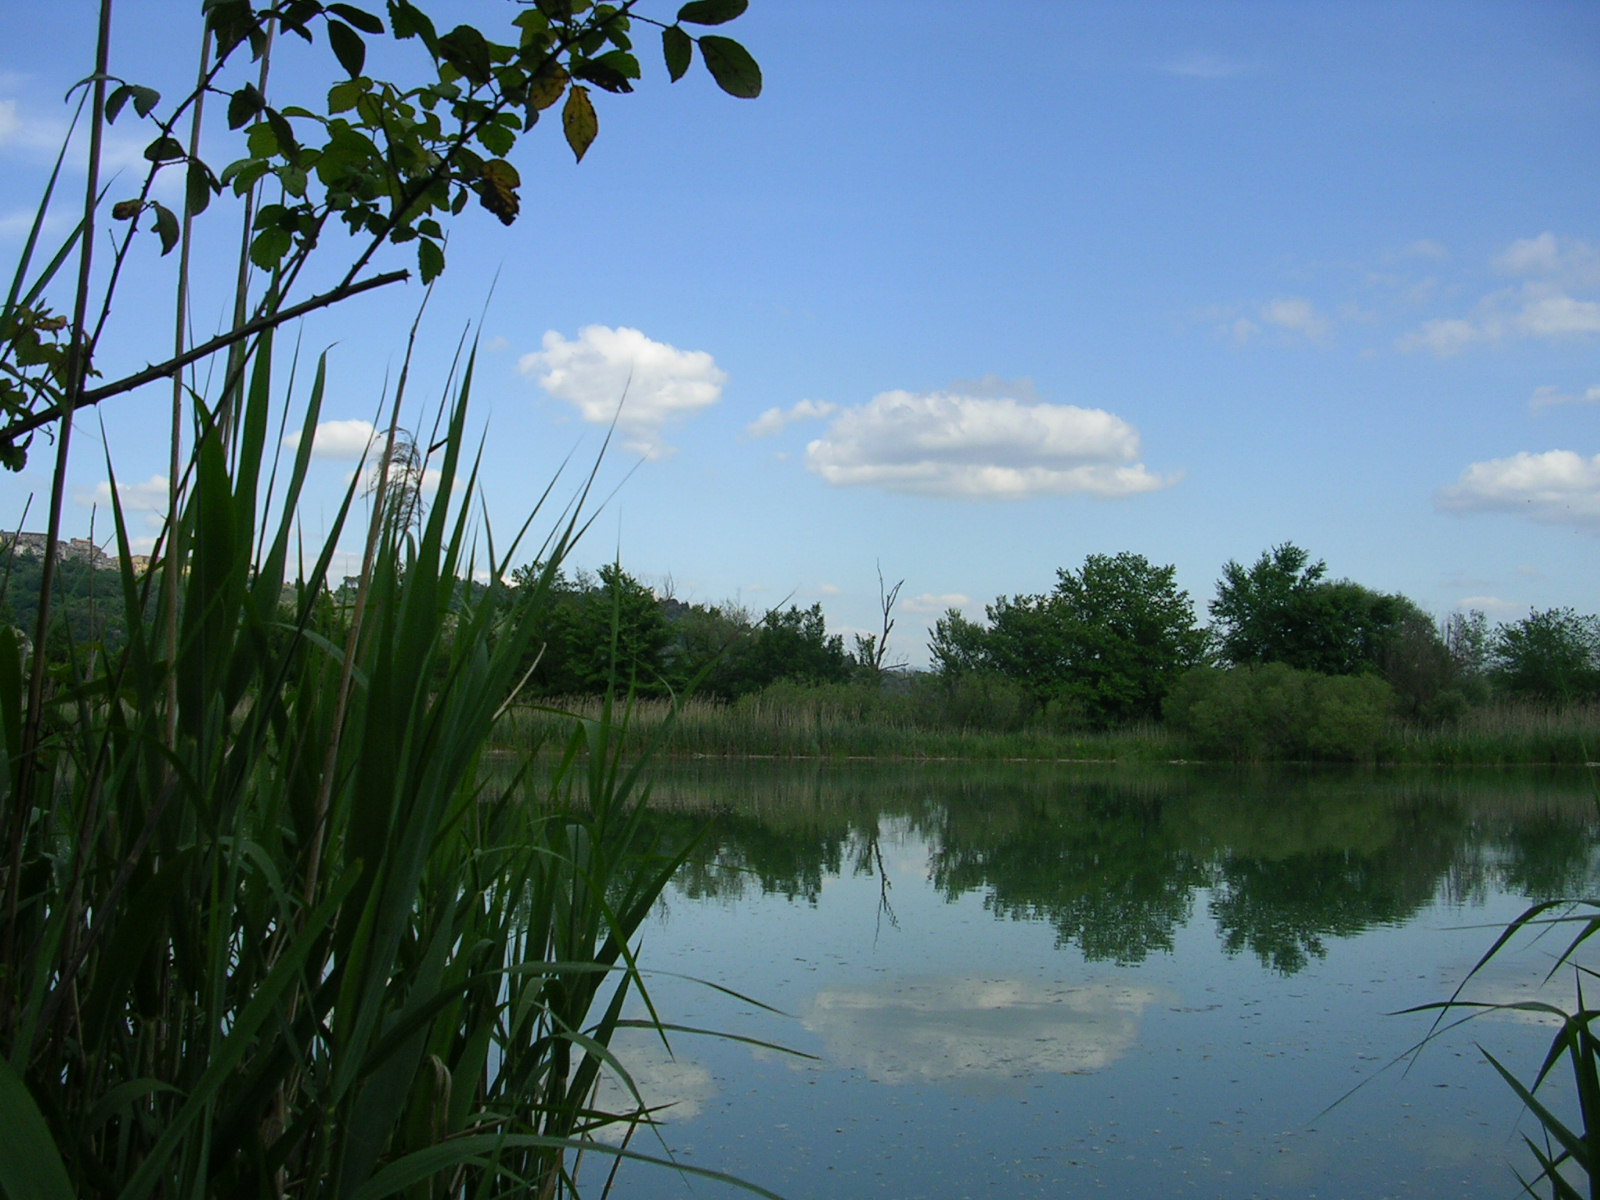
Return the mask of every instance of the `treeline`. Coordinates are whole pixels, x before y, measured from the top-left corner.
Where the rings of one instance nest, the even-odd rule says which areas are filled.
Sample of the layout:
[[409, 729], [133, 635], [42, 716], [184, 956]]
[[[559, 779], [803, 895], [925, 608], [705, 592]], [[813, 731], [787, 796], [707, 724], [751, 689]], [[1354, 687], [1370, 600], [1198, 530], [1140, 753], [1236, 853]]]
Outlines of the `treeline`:
[[[885, 664], [894, 593], [885, 595], [883, 632], [845, 647], [843, 636], [829, 633], [819, 604], [756, 614], [738, 604], [691, 604], [657, 595], [617, 565], [556, 580], [558, 602], [548, 618], [523, 694], [548, 697], [596, 695], [616, 678], [643, 696], [692, 695], [719, 703], [797, 709], [811, 704], [913, 729], [1061, 735], [1163, 726], [1197, 755], [1226, 758], [1362, 759], [1375, 756], [1395, 725], [1438, 729], [1497, 704], [1560, 709], [1600, 700], [1600, 617], [1555, 608], [1493, 626], [1482, 612], [1456, 613], [1441, 625], [1409, 598], [1336, 577], [1298, 545], [1274, 545], [1250, 565], [1225, 563], [1203, 622], [1174, 570], [1135, 554], [1090, 555], [1078, 569], [1061, 569], [1049, 593], [997, 597], [978, 621], [951, 609], [934, 625], [928, 672], [897, 671]], [[532, 581], [537, 569], [529, 566], [514, 578]]]
[[1188, 594], [1175, 586], [1175, 570], [1134, 554], [1090, 555], [1079, 570], [1060, 570], [1049, 594], [1001, 597], [986, 608], [986, 622], [971, 621], [953, 609], [937, 622], [930, 648], [937, 675], [951, 694], [974, 693], [971, 709], [1003, 710], [997, 699], [1060, 728], [1114, 729], [1138, 721], [1164, 720], [1202, 753], [1224, 757], [1369, 758], [1386, 725], [1395, 715], [1424, 726], [1450, 722], [1495, 699], [1559, 706], [1600, 699], [1600, 617], [1554, 608], [1491, 628], [1483, 612], [1455, 614], [1442, 626], [1407, 597], [1328, 577], [1326, 564], [1290, 542], [1266, 550], [1252, 565], [1225, 563], [1203, 626]]
[[[766, 709], [817, 703], [869, 723], [881, 717], [904, 729], [1054, 736], [1162, 727], [1205, 758], [1370, 759], [1396, 719], [1413, 728], [1445, 728], [1496, 703], [1563, 709], [1600, 700], [1600, 618], [1557, 607], [1493, 626], [1482, 612], [1456, 613], [1441, 625], [1410, 599], [1329, 575], [1325, 562], [1286, 542], [1249, 564], [1225, 563], [1203, 622], [1172, 568], [1135, 554], [1089, 555], [1078, 569], [1060, 569], [1050, 592], [996, 597], [980, 622], [951, 609], [933, 626], [929, 672], [898, 670], [887, 660], [896, 590], [883, 593], [883, 630], [852, 639], [828, 631], [820, 604], [757, 613], [738, 603], [690, 603], [658, 594], [616, 564], [570, 574], [531, 564], [512, 573], [518, 591], [549, 590], [520, 677], [519, 698], [537, 700], [600, 695], [615, 684], [643, 697], [694, 697], [726, 706], [759, 700]], [[58, 600], [47, 652], [54, 662], [126, 640], [116, 574], [62, 561], [56, 581]], [[9, 561], [6, 618], [31, 636], [39, 560], [18, 556]], [[355, 604], [349, 584], [329, 592], [320, 610], [330, 635], [340, 632]], [[481, 587], [462, 583], [455, 608], [466, 611]]]
[[[875, 675], [868, 639], [858, 639], [858, 653], [846, 652], [842, 635], [828, 633], [820, 603], [803, 609], [795, 605], [758, 615], [738, 604], [693, 604], [658, 595], [614, 563], [593, 572], [555, 573], [551, 589], [553, 597], [537, 646], [527, 663], [526, 695], [549, 697], [592, 695], [604, 692], [615, 680], [642, 697], [693, 694], [730, 702], [785, 681], [803, 685], [840, 684]], [[513, 583], [528, 587], [542, 569], [535, 565], [513, 571]]]

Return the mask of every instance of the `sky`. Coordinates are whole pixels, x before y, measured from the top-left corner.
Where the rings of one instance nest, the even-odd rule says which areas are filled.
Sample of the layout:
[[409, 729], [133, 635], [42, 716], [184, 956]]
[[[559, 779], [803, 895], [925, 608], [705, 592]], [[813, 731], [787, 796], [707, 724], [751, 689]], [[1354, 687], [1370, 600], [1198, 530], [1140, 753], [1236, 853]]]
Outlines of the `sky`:
[[[576, 495], [602, 449], [588, 532], [572, 563], [591, 568], [613, 560], [662, 594], [752, 609], [820, 602], [835, 633], [878, 630], [880, 583], [903, 581], [889, 657], [925, 664], [928, 625], [950, 607], [978, 620], [998, 595], [1042, 593], [1091, 554], [1135, 553], [1175, 571], [1203, 620], [1223, 565], [1292, 540], [1339, 577], [1408, 596], [1439, 617], [1474, 608], [1503, 621], [1556, 605], [1600, 611], [1600, 7], [1589, 3], [1100, 3], [1059, 0], [757, 0], [727, 28], [763, 65], [763, 96], [740, 101], [719, 92], [701, 66], [669, 85], [652, 31], [638, 30], [645, 76], [632, 96], [596, 95], [601, 134], [579, 165], [547, 119], [518, 144], [523, 214], [510, 229], [475, 207], [450, 226], [449, 265], [423, 311], [405, 419], [426, 430], [463, 338], [478, 339], [471, 413], [487, 524], [503, 547], [554, 478], [558, 502]], [[70, 114], [63, 95], [92, 63], [93, 5], [0, 0], [0, 255], [10, 271]], [[296, 328], [303, 360], [327, 352], [329, 387], [304, 522], [327, 521], [397, 375], [424, 292], [415, 282], [359, 297]], [[120, 396], [77, 420], [66, 532], [106, 538], [108, 459], [141, 537], [152, 537], [165, 496], [168, 387]], [[194, 72], [198, 3], [119, 0], [112, 71], [176, 97]], [[109, 378], [164, 355], [173, 338], [171, 267], [151, 240], [131, 257], [100, 359]], [[203, 335], [223, 326], [232, 215], [220, 200], [207, 215], [192, 321]], [[41, 441], [25, 471], [0, 477], [0, 524], [41, 529], [52, 454]], [[339, 73], [323, 44], [273, 64], [275, 86], [314, 99]], [[145, 133], [126, 117], [111, 130], [112, 199], [134, 191]], [[433, 7], [490, 28], [516, 12], [501, 0]], [[375, 51], [368, 71], [406, 70], [406, 56]], [[412, 264], [396, 249], [373, 270]]]

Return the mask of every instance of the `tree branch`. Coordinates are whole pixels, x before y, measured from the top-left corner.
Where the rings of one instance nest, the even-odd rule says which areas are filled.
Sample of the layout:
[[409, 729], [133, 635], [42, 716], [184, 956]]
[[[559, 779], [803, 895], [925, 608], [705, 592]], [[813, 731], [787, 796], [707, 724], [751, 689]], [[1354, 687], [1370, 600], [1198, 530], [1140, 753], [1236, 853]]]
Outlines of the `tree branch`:
[[[170, 359], [112, 383], [84, 392], [71, 407], [76, 412], [159, 379], [168, 378], [185, 367], [231, 345], [306, 314], [370, 290], [409, 278], [409, 270], [398, 270], [340, 286], [285, 309], [258, 317]], [[65, 413], [65, 407], [59, 404], [12, 422], [0, 429], [0, 441], [10, 442], [58, 419]]]

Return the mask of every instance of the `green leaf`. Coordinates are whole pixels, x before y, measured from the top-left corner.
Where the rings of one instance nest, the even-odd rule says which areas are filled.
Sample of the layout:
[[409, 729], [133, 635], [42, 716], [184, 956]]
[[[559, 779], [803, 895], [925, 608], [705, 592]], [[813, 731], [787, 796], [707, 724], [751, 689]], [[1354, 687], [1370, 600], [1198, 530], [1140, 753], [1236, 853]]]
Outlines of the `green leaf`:
[[748, 6], [748, 0], [691, 0], [678, 11], [677, 21], [703, 25], [719, 25], [735, 19], [744, 13]]
[[269, 107], [263, 112], [276, 140], [278, 153], [287, 158], [292, 158], [299, 153], [299, 143], [288, 120], [281, 113]]
[[156, 231], [161, 242], [163, 255], [170, 253], [179, 241], [179, 223], [175, 214], [159, 202], [151, 201], [150, 206], [154, 213]]
[[327, 6], [329, 11], [363, 32], [372, 35], [382, 35], [385, 29], [380, 18], [352, 5], [344, 3], [334, 3]]
[[144, 158], [153, 163], [158, 163], [181, 160], [186, 157], [183, 146], [174, 138], [164, 136], [158, 138], [147, 146], [144, 152]]
[[[617, 93], [628, 93], [633, 90], [628, 78], [610, 64], [600, 59], [575, 61], [571, 68], [574, 76], [589, 81], [610, 92]], [[634, 68], [637, 75], [637, 63]]]
[[441, 246], [433, 240], [422, 238], [418, 244], [418, 258], [421, 280], [425, 285], [430, 283], [442, 273], [445, 265], [445, 258]]
[[274, 270], [292, 247], [292, 238], [288, 231], [275, 227], [266, 229], [259, 233], [252, 242], [250, 250], [250, 261], [261, 270]]
[[407, 0], [390, 0], [388, 8], [391, 26], [396, 39], [403, 40], [419, 36], [432, 52], [438, 40], [434, 25], [425, 13]]
[[718, 85], [725, 92], [737, 98], [757, 98], [762, 91], [762, 78], [759, 65], [741, 44], [729, 38], [713, 35], [705, 35], [699, 39], [701, 54], [707, 68]]
[[581, 161], [598, 133], [598, 120], [587, 90], [578, 84], [570, 88], [562, 116], [563, 131], [577, 161]]
[[198, 160], [191, 160], [188, 164], [186, 175], [186, 211], [188, 215], [199, 215], [208, 207], [212, 196], [220, 187], [207, 166]]
[[264, 159], [274, 157], [279, 153], [279, 144], [274, 127], [268, 121], [262, 120], [253, 125], [247, 133], [247, 148], [251, 158]]
[[7, 1131], [5, 1152], [0, 1152], [0, 1190], [13, 1200], [72, 1200], [74, 1192], [53, 1137], [26, 1084], [7, 1060], [0, 1055], [0, 1125]]
[[222, 178], [232, 189], [235, 196], [243, 196], [269, 168], [265, 161], [251, 158], [239, 160], [225, 168]]
[[257, 115], [264, 106], [264, 99], [261, 94], [253, 85], [246, 83], [232, 94], [229, 100], [227, 115], [228, 128], [233, 129], [241, 128]]
[[475, 86], [482, 86], [491, 80], [492, 61], [488, 43], [477, 29], [466, 25], [458, 25], [455, 29], [438, 40], [438, 50], [443, 57]]
[[662, 33], [663, 54], [670, 78], [674, 82], [682, 78], [687, 71], [692, 61], [693, 39], [679, 27], [675, 25], [663, 28]]
[[136, 113], [141, 117], [147, 117], [160, 101], [160, 93], [156, 89], [138, 85], [127, 85], [132, 94], [133, 103]]
[[479, 133], [479, 139], [489, 151], [497, 156], [503, 156], [511, 151], [516, 141], [516, 132], [496, 122], [483, 126]]
[[355, 108], [365, 91], [365, 81], [361, 79], [350, 79], [331, 86], [328, 95], [328, 108], [330, 115], [349, 111]]
[[106, 100], [105, 105], [105, 111], [108, 122], [114, 123], [121, 110], [132, 94], [132, 88], [128, 85], [124, 84], [113, 90]]
[[329, 20], [327, 27], [329, 43], [341, 65], [352, 78], [360, 77], [364, 68], [366, 53], [365, 43], [359, 34], [349, 26], [339, 21]]

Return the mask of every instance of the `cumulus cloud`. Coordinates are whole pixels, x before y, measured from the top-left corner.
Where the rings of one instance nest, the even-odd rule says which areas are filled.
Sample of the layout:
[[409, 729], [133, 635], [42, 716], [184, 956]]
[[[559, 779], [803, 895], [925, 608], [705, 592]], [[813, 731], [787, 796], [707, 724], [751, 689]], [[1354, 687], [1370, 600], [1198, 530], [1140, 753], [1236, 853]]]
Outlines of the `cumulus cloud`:
[[1515, 240], [1496, 257], [1493, 264], [1496, 270], [1508, 275], [1562, 278], [1578, 286], [1600, 283], [1600, 249], [1583, 240], [1558, 238], [1553, 232], [1547, 231], [1534, 237]]
[[1326, 317], [1319, 313], [1311, 301], [1301, 297], [1279, 297], [1261, 306], [1260, 317], [1264, 322], [1290, 332], [1300, 334], [1314, 341], [1324, 340], [1331, 331], [1331, 323]]
[[[142, 483], [118, 483], [116, 494], [123, 509], [129, 511], [164, 513], [167, 508], [169, 496], [169, 478], [164, 475], [153, 475]], [[110, 481], [100, 481], [92, 491], [79, 493], [76, 500], [82, 504], [110, 508], [113, 491]]]
[[1530, 400], [1530, 408], [1536, 411], [1545, 408], [1571, 404], [1593, 404], [1600, 403], [1600, 385], [1591, 386], [1580, 393], [1566, 393], [1556, 386], [1546, 385], [1536, 389]]
[[661, 438], [664, 427], [719, 402], [726, 376], [708, 352], [682, 350], [651, 339], [635, 328], [593, 325], [582, 328], [574, 341], [553, 330], [543, 336], [543, 350], [524, 355], [519, 362], [521, 373], [535, 377], [542, 390], [576, 408], [584, 420], [599, 424], [615, 423], [626, 436], [625, 447], [648, 458], [660, 458], [672, 451]]
[[[312, 454], [314, 458], [340, 460], [358, 460], [364, 457], [378, 434], [371, 421], [357, 419], [320, 421], [314, 432]], [[301, 440], [301, 431], [295, 430], [284, 437], [282, 445], [291, 450], [297, 449]]]
[[1578, 239], [1561, 239], [1547, 231], [1535, 237], [1516, 240], [1494, 258], [1492, 266], [1502, 274], [1519, 277], [1521, 282], [1485, 295], [1466, 316], [1432, 319], [1397, 340], [1398, 349], [1427, 351], [1443, 357], [1458, 353], [1475, 344], [1521, 339], [1570, 340], [1600, 335], [1600, 302], [1581, 293], [1600, 285], [1600, 248]]
[[786, 410], [778, 407], [769, 408], [746, 427], [745, 432], [749, 438], [760, 438], [774, 435], [797, 421], [826, 418], [838, 410], [838, 405], [830, 402], [821, 402], [803, 399]]
[[1103, 410], [941, 392], [920, 394], [899, 390], [880, 394], [867, 404], [841, 411], [822, 438], [810, 442], [806, 454], [808, 468], [836, 486], [877, 486], [891, 491], [925, 495], [1016, 499], [1038, 495], [1084, 493], [1109, 498], [1171, 487], [1177, 478], [1153, 475], [1139, 462], [1140, 436], [1131, 424]]
[[1441, 510], [1462, 513], [1495, 512], [1513, 513], [1543, 524], [1570, 525], [1600, 534], [1600, 455], [1588, 458], [1568, 450], [1554, 450], [1539, 454], [1522, 452], [1511, 457], [1470, 464], [1455, 484], [1440, 490], [1435, 501]]

